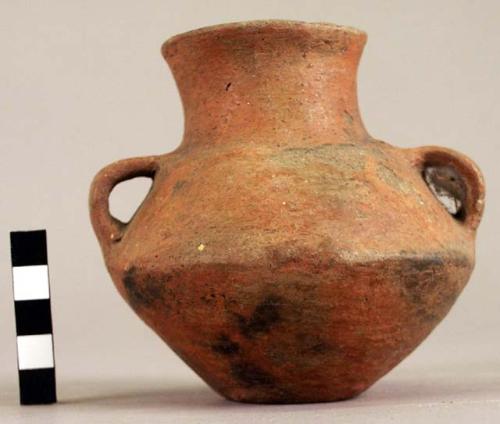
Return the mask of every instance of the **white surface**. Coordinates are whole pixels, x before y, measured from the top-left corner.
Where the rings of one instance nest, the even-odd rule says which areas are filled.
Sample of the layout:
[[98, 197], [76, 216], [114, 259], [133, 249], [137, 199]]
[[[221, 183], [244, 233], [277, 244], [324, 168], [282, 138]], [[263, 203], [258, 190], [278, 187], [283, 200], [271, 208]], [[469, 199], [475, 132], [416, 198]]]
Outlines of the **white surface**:
[[43, 334], [41, 335], [37, 335], [17, 336], [18, 361], [19, 369], [21, 370], [47, 368], [51, 368], [54, 366], [52, 334]]
[[48, 269], [47, 265], [37, 265], [35, 266], [29, 266], [13, 267], [12, 270], [13, 275], [14, 297], [16, 301], [43, 299], [49, 299], [49, 290]]

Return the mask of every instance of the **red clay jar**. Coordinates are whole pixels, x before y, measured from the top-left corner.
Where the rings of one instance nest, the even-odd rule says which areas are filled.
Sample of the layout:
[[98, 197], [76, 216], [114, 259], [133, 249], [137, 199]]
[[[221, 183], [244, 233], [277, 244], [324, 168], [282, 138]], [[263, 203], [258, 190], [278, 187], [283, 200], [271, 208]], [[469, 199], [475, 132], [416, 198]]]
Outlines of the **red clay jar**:
[[[106, 167], [94, 178], [90, 194], [91, 217], [108, 269], [119, 292], [134, 310], [201, 378], [226, 398], [243, 402], [284, 403], [332, 401], [353, 397], [369, 387], [410, 353], [444, 317], [467, 282], [473, 268], [475, 234], [483, 208], [484, 186], [480, 172], [471, 160], [455, 151], [438, 147], [399, 149], [369, 136], [360, 120], [356, 92], [356, 70], [367, 36], [361, 31], [331, 24], [276, 21], [229, 24], [206, 28], [175, 36], [164, 44], [162, 52], [176, 79], [185, 111], [185, 132], [181, 145], [170, 154], [122, 160]], [[152, 188], [130, 222], [122, 223], [108, 213], [108, 197], [115, 184], [141, 175], [152, 178]]]

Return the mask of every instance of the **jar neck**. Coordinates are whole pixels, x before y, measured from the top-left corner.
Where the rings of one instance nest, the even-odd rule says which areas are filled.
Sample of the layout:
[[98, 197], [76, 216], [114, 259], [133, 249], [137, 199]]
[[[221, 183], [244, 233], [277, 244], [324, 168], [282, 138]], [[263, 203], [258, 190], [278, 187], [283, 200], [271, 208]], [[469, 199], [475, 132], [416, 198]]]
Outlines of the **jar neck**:
[[218, 29], [189, 33], [175, 37], [163, 45], [163, 53], [174, 74], [184, 107], [185, 121], [184, 145], [224, 143], [252, 138], [273, 139], [288, 135], [295, 138], [301, 134], [307, 134], [311, 143], [324, 143], [324, 138], [330, 135], [332, 142], [363, 138], [367, 136], [359, 114], [356, 89], [356, 76], [358, 64], [366, 38], [363, 33], [346, 31], [341, 27], [326, 24], [278, 23], [263, 25], [222, 26]]

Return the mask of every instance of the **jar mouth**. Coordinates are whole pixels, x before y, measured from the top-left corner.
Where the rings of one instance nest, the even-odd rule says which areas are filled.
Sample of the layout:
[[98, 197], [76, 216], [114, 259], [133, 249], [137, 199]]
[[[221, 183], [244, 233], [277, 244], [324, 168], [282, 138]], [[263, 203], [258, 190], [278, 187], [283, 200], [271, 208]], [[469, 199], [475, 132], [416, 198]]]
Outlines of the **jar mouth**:
[[312, 22], [288, 20], [255, 20], [253, 21], [247, 21], [227, 23], [203, 27], [175, 35], [165, 41], [162, 46], [162, 51], [164, 55], [171, 46], [180, 42], [194, 38], [209, 36], [215, 34], [220, 35], [249, 32], [266, 31], [266, 30], [280, 32], [306, 31], [312, 33], [325, 34], [325, 36], [331, 35], [335, 33], [341, 33], [354, 39], [358, 39], [364, 44], [368, 35], [363, 31], [353, 27], [324, 22]]

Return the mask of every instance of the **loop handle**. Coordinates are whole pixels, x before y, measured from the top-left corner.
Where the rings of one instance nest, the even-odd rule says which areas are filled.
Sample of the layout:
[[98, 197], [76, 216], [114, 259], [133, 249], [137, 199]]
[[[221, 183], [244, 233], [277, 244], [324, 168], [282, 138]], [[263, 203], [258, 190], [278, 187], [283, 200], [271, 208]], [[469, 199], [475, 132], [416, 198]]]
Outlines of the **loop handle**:
[[89, 197], [90, 216], [93, 227], [99, 241], [103, 248], [108, 248], [120, 241], [125, 231], [128, 224], [123, 222], [112, 216], [109, 210], [109, 196], [114, 187], [121, 182], [137, 177], [146, 177], [151, 178], [153, 182], [159, 165], [158, 156], [143, 157], [126, 159], [115, 162], [105, 167], [95, 176], [91, 185]]
[[481, 172], [475, 163], [468, 157], [458, 152], [451, 149], [435, 146], [426, 146], [407, 150], [410, 155], [412, 162], [422, 174], [426, 168], [435, 166], [444, 167], [450, 167], [456, 171], [462, 178], [465, 186], [465, 191], [463, 223], [474, 231], [477, 228], [481, 219], [484, 207], [484, 199], [485, 191], [484, 180]]

